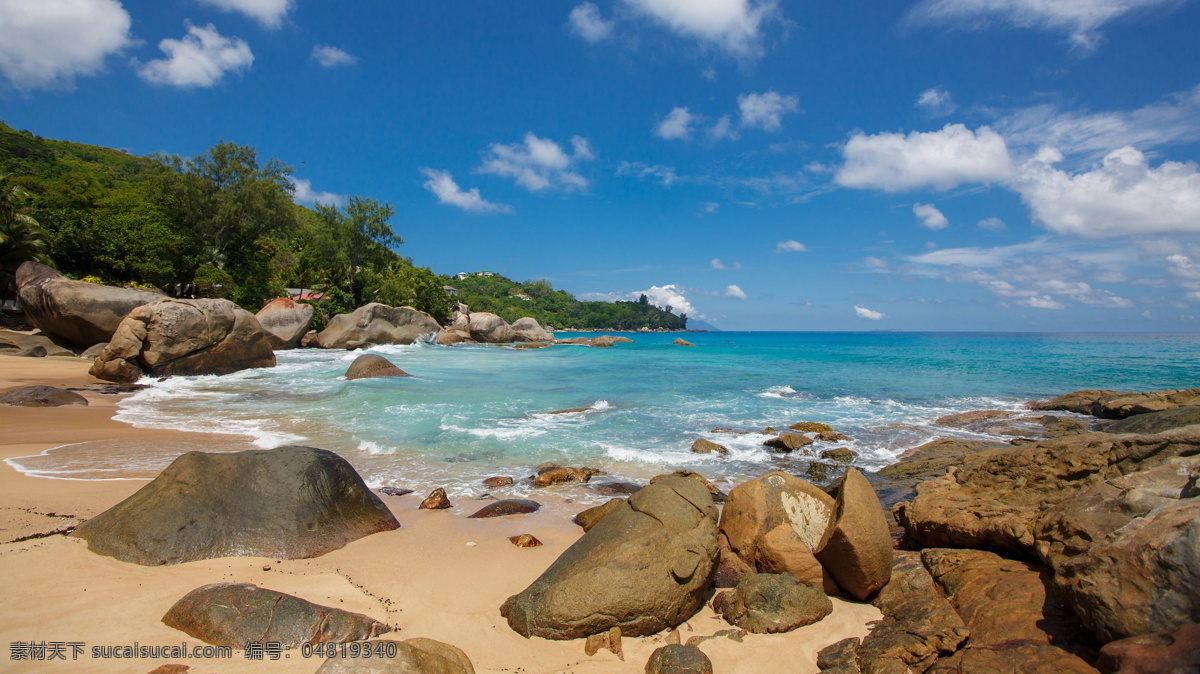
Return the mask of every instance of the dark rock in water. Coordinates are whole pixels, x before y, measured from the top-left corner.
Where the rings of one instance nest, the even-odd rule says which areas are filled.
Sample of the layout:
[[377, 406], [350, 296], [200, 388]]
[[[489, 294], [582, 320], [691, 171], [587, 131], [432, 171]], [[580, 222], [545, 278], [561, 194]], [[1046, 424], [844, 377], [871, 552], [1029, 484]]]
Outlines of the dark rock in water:
[[222, 454], [191, 452], [179, 457], [155, 479], [117, 505], [80, 525], [72, 535], [87, 540], [89, 551], [149, 567], [220, 557], [255, 556], [288, 559], [315, 557], [340, 548], [357, 538], [400, 527], [388, 509], [367, 487], [347, 461], [330, 451], [290, 445], [282, 448]]
[[511, 485], [515, 481], [510, 477], [491, 477], [483, 480], [482, 484], [487, 487], [492, 488], [496, 488]]
[[636, 492], [642, 488], [642, 485], [626, 482], [613, 482], [595, 485], [591, 485], [591, 489], [598, 494], [610, 496], [627, 496]]
[[691, 446], [691, 452], [706, 454], [714, 452], [721, 454], [727, 454], [729, 451], [727, 447], [702, 438], [697, 438]]
[[582, 527], [586, 533], [605, 516], [613, 511], [621, 504], [625, 502], [625, 499], [614, 498], [601, 505], [590, 508], [580, 512], [573, 518], [572, 522]]
[[1185, 673], [1200, 672], [1200, 624], [1186, 624], [1169, 631], [1140, 635], [1108, 643], [1101, 648], [1097, 666], [1103, 672], [1126, 672], [1132, 674], [1153, 674], [1158, 672]]
[[410, 344], [439, 332], [440, 326], [431, 316], [410, 307], [392, 307], [378, 303], [369, 303], [349, 314], [340, 314], [332, 318], [325, 329], [318, 334], [317, 339], [322, 348], [350, 350], [385, 344]]
[[573, 467], [555, 467], [539, 473], [534, 482], [535, 487], [544, 487], [567, 482], [588, 482], [593, 476], [606, 474], [604, 471], [586, 467], [577, 468]]
[[485, 518], [534, 513], [540, 509], [541, 504], [531, 500], [521, 499], [503, 499], [485, 506], [473, 514], [468, 518]]
[[795, 451], [813, 443], [812, 439], [804, 435], [797, 433], [785, 433], [777, 437], [769, 439], [763, 443], [764, 445], [785, 453]]
[[38, 385], [11, 389], [0, 392], [0, 406], [47, 407], [55, 407], [65, 405], [88, 405], [86, 398], [74, 392], [49, 386]]
[[695, 344], [681, 338], [677, 338], [673, 343], [673, 345], [680, 346], [694, 347]]
[[585, 655], [590, 657], [595, 655], [599, 650], [604, 649], [608, 650], [614, 654], [622, 661], [624, 661], [624, 657], [622, 645], [622, 633], [620, 627], [614, 627], [606, 632], [588, 636], [585, 643]]
[[28, 357], [74, 356], [75, 352], [57, 344], [40, 331], [31, 333], [0, 329], [0, 355], [10, 355]]
[[936, 672], [984, 672], [1021, 671], [1033, 662], [1045, 671], [1091, 673], [1097, 671], [1070, 648], [1090, 656], [1094, 655], [1092, 639], [1069, 609], [1056, 600], [1049, 587], [1050, 569], [1003, 558], [989, 552], [973, 550], [929, 549], [920, 553], [924, 564], [952, 606], [963, 619], [971, 634], [967, 646], [950, 657], [939, 660], [929, 671]]
[[143, 376], [227, 374], [249, 368], [272, 367], [276, 364], [274, 353], [255, 317], [227, 300], [213, 299], [184, 300], [176, 299], [161, 299], [136, 308], [119, 324], [109, 344], [95, 361], [89, 373], [101, 379], [119, 382], [132, 382]]
[[850, 437], [840, 433], [831, 431], [817, 433], [814, 439], [826, 442], [842, 442], [851, 440]]
[[110, 340], [124, 318], [137, 307], [165, 298], [161, 292], [122, 288], [71, 280], [52, 268], [35, 262], [25, 262], [16, 270], [16, 280], [23, 309], [31, 322], [50, 338], [61, 344], [80, 349]]
[[829, 433], [833, 432], [833, 428], [826, 424], [818, 422], [811, 422], [805, 421], [791, 424], [787, 427], [792, 431], [811, 433]]
[[349, 367], [345, 375], [347, 380], [387, 377], [406, 377], [411, 375], [396, 366], [387, 359], [381, 356], [373, 354], [365, 354], [356, 358]]
[[272, 348], [276, 350], [291, 349], [299, 347], [311, 324], [314, 310], [311, 304], [298, 303], [288, 298], [278, 298], [268, 302], [255, 316], [259, 322]]
[[579, 638], [620, 627], [627, 636], [644, 636], [677, 626], [699, 610], [711, 581], [718, 549], [716, 530], [717, 510], [706, 488], [698, 481], [685, 478], [668, 478], [642, 489], [608, 515], [571, 546], [531, 586], [504, 602], [500, 612], [518, 634], [554, 639]]
[[546, 414], [557, 415], [572, 414], [585, 413], [590, 411], [594, 408], [586, 407], [580, 408], [571, 408], [551, 411]]
[[367, 616], [318, 605], [296, 597], [245, 583], [218, 583], [201, 587], [191, 591], [170, 608], [161, 622], [209, 644], [241, 648], [250, 642], [278, 642], [285, 648], [297, 648], [304, 644], [337, 643], [366, 640], [391, 631], [390, 627]]
[[849, 463], [858, 457], [857, 453], [847, 448], [842, 447], [823, 451], [820, 455], [821, 458], [842, 463]]
[[832, 612], [832, 603], [821, 589], [803, 584], [790, 574], [773, 574], [755, 573], [744, 576], [733, 590], [727, 590], [717, 595], [713, 602], [713, 608], [730, 623], [753, 633], [782, 633], [820, 621]]
[[681, 470], [668, 474], [660, 475], [650, 479], [650, 484], [654, 484], [660, 480], [671, 477], [681, 477], [696, 480], [703, 484], [713, 498], [715, 502], [720, 503], [724, 502], [726, 495], [722, 492], [714, 485], [700, 474], [689, 470]]
[[1186, 426], [1200, 424], [1200, 405], [1186, 405], [1163, 411], [1136, 415], [1113, 423], [1103, 428], [1105, 432], [1118, 434], [1123, 433], [1149, 434], [1158, 433]]
[[710, 430], [710, 433], [730, 434], [741, 435], [745, 435], [751, 433], [751, 431], [728, 428], [729, 427], [718, 427]]
[[371, 641], [363, 644], [362, 649], [373, 653], [389, 651], [394, 646], [396, 650], [396, 657], [352, 657], [353, 651], [343, 656], [339, 653], [332, 658], [326, 658], [316, 674], [476, 674], [472, 663], [463, 651], [451, 645], [425, 638], [416, 638], [403, 641]]
[[432, 491], [422, 502], [419, 506], [419, 509], [427, 509], [434, 510], [447, 509], [453, 507], [444, 488], [439, 487]]
[[542, 542], [531, 534], [522, 534], [515, 536], [509, 537], [509, 540], [517, 547], [523, 548], [543, 546]]
[[562, 467], [558, 464], [553, 462], [545, 462], [535, 467], [534, 472], [539, 475], [552, 469]]
[[848, 468], [839, 483], [835, 520], [822, 545], [814, 549], [816, 557], [837, 583], [849, 596], [862, 601], [887, 584], [890, 577], [893, 561], [893, 545], [886, 517], [875, 492], [865, 477], [854, 468]]
[[675, 644], [669, 644], [655, 650], [650, 656], [645, 669], [646, 674], [713, 674], [713, 667], [711, 661], [698, 647]]
[[384, 487], [379, 490], [384, 494], [390, 496], [401, 496], [413, 493], [412, 489], [401, 488], [397, 487]]

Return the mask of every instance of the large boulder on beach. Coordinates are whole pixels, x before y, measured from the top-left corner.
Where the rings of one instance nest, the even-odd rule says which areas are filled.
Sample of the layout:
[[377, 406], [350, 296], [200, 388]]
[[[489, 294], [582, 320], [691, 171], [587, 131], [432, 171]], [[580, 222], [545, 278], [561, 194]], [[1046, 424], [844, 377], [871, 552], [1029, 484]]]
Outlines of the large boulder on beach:
[[[346, 654], [337, 653], [332, 657], [326, 658], [315, 674], [476, 674], [473, 666], [467, 655], [461, 649], [445, 643], [426, 638], [415, 638], [401, 641], [376, 640], [362, 644], [363, 651], [369, 649], [374, 657], [353, 657], [354, 651]], [[391, 648], [395, 648], [394, 657]]]
[[382, 356], [374, 354], [365, 354], [356, 358], [350, 365], [345, 374], [347, 380], [387, 377], [406, 377], [410, 375]]
[[893, 545], [886, 516], [873, 488], [863, 475], [854, 468], [847, 468], [838, 487], [835, 518], [823, 546], [815, 551], [815, 556], [847, 595], [861, 601], [866, 599], [888, 583], [890, 578], [893, 561], [892, 551]]
[[134, 308], [166, 297], [162, 292], [109, 286], [69, 279], [51, 267], [32, 261], [23, 263], [17, 270], [15, 277], [22, 306], [28, 319], [45, 334], [58, 343], [79, 349], [85, 349], [97, 343], [109, 341], [122, 321]]
[[323, 348], [350, 350], [385, 344], [411, 344], [419, 340], [431, 337], [439, 332], [440, 326], [430, 315], [409, 307], [392, 307], [379, 303], [369, 303], [348, 314], [340, 314], [333, 317], [324, 330], [318, 334], [318, 341]]
[[501, 613], [518, 634], [558, 640], [580, 638], [619, 627], [625, 636], [645, 636], [680, 625], [701, 607], [712, 580], [717, 554], [717, 509], [707, 489], [699, 481], [685, 478], [667, 478], [640, 490], [609, 513], [561, 555], [533, 584], [501, 605]]
[[522, 317], [510, 325], [514, 336], [514, 341], [527, 342], [549, 341], [554, 339], [553, 334], [547, 331], [539, 324], [537, 320], [530, 317]]
[[391, 627], [364, 615], [315, 604], [294, 596], [246, 583], [223, 582], [203, 586], [191, 591], [172, 606], [162, 619], [163, 623], [209, 644], [241, 648], [251, 642], [263, 643], [276, 642], [289, 649], [309, 644], [363, 641], [391, 631]]
[[21, 387], [0, 391], [0, 406], [45, 407], [54, 407], [66, 405], [88, 405], [87, 399], [75, 392], [50, 386], [36, 385], [34, 386]]
[[299, 346], [311, 323], [314, 311], [312, 305], [299, 303], [287, 298], [278, 298], [269, 302], [255, 315], [272, 347], [276, 350], [293, 349]]
[[288, 559], [317, 557], [370, 534], [400, 527], [386, 506], [369, 490], [349, 463], [331, 451], [308, 447], [290, 446], [265, 451], [259, 450], [223, 454], [190, 452], [179, 457], [157, 477], [119, 504], [80, 525], [72, 535], [86, 540], [90, 551], [148, 567], [222, 557], [252, 556]]
[[751, 566], [756, 566], [759, 560], [758, 545], [763, 536], [782, 524], [787, 524], [810, 550], [819, 550], [825, 543], [837, 509], [836, 501], [817, 486], [781, 471], [774, 471], [754, 480], [747, 481], [733, 488], [726, 497], [719, 528], [734, 553]]
[[222, 375], [250, 368], [273, 367], [276, 363], [273, 351], [255, 317], [226, 299], [161, 299], [134, 309], [120, 324], [108, 345], [95, 361], [89, 373], [101, 379], [117, 382], [132, 382], [143, 376], [196, 375]]
[[75, 356], [75, 352], [57, 344], [40, 331], [22, 332], [4, 329], [0, 329], [0, 355], [31, 357]]

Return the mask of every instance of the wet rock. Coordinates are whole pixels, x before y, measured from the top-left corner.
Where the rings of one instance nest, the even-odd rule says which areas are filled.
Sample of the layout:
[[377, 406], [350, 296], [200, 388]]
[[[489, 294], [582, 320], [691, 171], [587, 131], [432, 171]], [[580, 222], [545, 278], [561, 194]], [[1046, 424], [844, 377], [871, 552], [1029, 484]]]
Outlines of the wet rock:
[[1200, 405], [1186, 405], [1167, 410], [1132, 416], [1116, 422], [1103, 428], [1106, 433], [1125, 433], [1148, 434], [1159, 433], [1186, 426], [1200, 424]]
[[553, 415], [576, 414], [592, 411], [593, 408], [589, 407], [581, 407], [579, 408], [572, 408], [552, 411], [546, 413]]
[[710, 433], [719, 434], [728, 434], [743, 435], [750, 434], [752, 431], [735, 429], [726, 427], [718, 427], [710, 430]]
[[935, 424], [948, 427], [965, 429], [984, 421], [993, 421], [999, 419], [1009, 419], [1017, 415], [1016, 412], [1000, 410], [977, 410], [943, 416], [935, 420]]
[[432, 491], [422, 502], [419, 506], [419, 509], [437, 510], [450, 508], [452, 505], [448, 498], [447, 494], [444, 488], [439, 487]]
[[1156, 674], [1161, 672], [1182, 673], [1200, 672], [1200, 624], [1186, 624], [1169, 631], [1140, 635], [1108, 643], [1101, 648], [1097, 666], [1102, 672], [1120, 672], [1126, 674]]
[[831, 575], [821, 564], [808, 546], [801, 539], [789, 524], [780, 524], [758, 540], [757, 571], [764, 573], [788, 573], [804, 584], [821, 588], [828, 595], [840, 595], [841, 591]]
[[588, 636], [585, 643], [585, 655], [590, 657], [595, 655], [599, 650], [604, 649], [608, 650], [614, 654], [622, 661], [624, 661], [624, 657], [622, 645], [622, 633], [620, 627], [614, 627], [606, 632]]
[[645, 669], [646, 674], [713, 674], [713, 666], [708, 657], [698, 647], [675, 644], [669, 644], [655, 650], [650, 656]]
[[683, 346], [694, 347], [695, 344], [681, 338], [677, 338], [672, 344], [678, 346]]
[[313, 305], [298, 303], [288, 298], [277, 298], [269, 302], [257, 313], [256, 317], [273, 349], [277, 350], [298, 348], [307, 332], [313, 316]]
[[483, 480], [482, 484], [487, 487], [492, 488], [496, 488], [511, 485], [515, 481], [510, 477], [491, 477]]
[[384, 494], [390, 496], [401, 496], [413, 493], [412, 489], [401, 488], [397, 487], [384, 487], [379, 490]]
[[554, 639], [574, 639], [620, 627], [626, 636], [644, 636], [675, 627], [693, 615], [701, 605], [711, 581], [718, 549], [716, 532], [717, 510], [707, 490], [697, 481], [684, 478], [669, 478], [640, 490], [603, 519], [563, 553], [530, 587], [506, 600], [500, 612], [518, 634]]
[[851, 440], [850, 437], [840, 433], [831, 431], [817, 433], [814, 439], [826, 442], [842, 442]]
[[326, 658], [316, 674], [476, 674], [472, 663], [463, 651], [451, 645], [425, 638], [416, 638], [403, 641], [371, 641], [363, 644], [363, 649], [370, 648], [373, 653], [394, 643], [397, 649], [396, 657], [343, 657], [339, 654], [332, 658]]
[[473, 514], [468, 518], [486, 518], [533, 513], [539, 511], [542, 505], [532, 500], [522, 499], [503, 499], [485, 506]]
[[776, 471], [736, 486], [729, 492], [721, 517], [720, 529], [734, 552], [748, 564], [756, 565], [758, 560], [758, 542], [764, 535], [782, 524], [788, 524], [795, 530], [801, 541], [811, 549], [821, 549], [831, 528], [836, 508], [836, 501], [817, 486], [785, 473]]
[[88, 401], [84, 397], [74, 392], [50, 386], [37, 385], [10, 389], [0, 392], [0, 406], [45, 407], [54, 407], [66, 405], [77, 405], [88, 406]]
[[249, 642], [278, 642], [285, 648], [297, 648], [304, 644], [362, 641], [393, 630], [389, 627], [367, 616], [318, 605], [293, 596], [245, 583], [218, 583], [201, 587], [191, 591], [170, 608], [161, 622], [209, 644], [241, 648]]
[[812, 439], [804, 435], [797, 433], [785, 433], [774, 438], [764, 441], [764, 445], [785, 453], [795, 451], [813, 443]]
[[440, 326], [431, 316], [410, 307], [392, 307], [378, 303], [370, 303], [348, 314], [340, 314], [333, 317], [324, 330], [316, 337], [323, 348], [352, 350], [385, 344], [411, 344], [421, 339], [433, 336], [440, 330]]
[[509, 537], [510, 542], [514, 544], [517, 547], [523, 548], [536, 547], [543, 545], [542, 542], [531, 534], [523, 534], [515, 536]]
[[730, 623], [753, 633], [782, 633], [820, 621], [832, 612], [832, 603], [821, 589], [803, 584], [790, 574], [773, 574], [755, 573], [744, 576], [734, 589], [721, 592], [713, 601], [713, 608]]
[[691, 446], [691, 451], [695, 453], [707, 454], [714, 452], [721, 454], [727, 454], [729, 451], [727, 447], [702, 438], [697, 438]]
[[60, 344], [79, 349], [84, 349], [101, 342], [109, 341], [124, 318], [137, 307], [165, 298], [161, 292], [122, 288], [71, 280], [52, 268], [35, 262], [25, 262], [18, 267], [15, 277], [22, 306], [27, 318], [49, 338]]
[[673, 477], [679, 477], [697, 480], [703, 484], [713, 498], [715, 502], [720, 503], [724, 502], [726, 495], [704, 477], [698, 473], [688, 470], [681, 470], [668, 474], [660, 475], [650, 479], [650, 484], [653, 484], [662, 479]]
[[381, 356], [373, 354], [365, 354], [356, 358], [349, 367], [344, 377], [348, 380], [388, 377], [406, 377], [411, 375], [396, 366], [387, 359]]
[[539, 473], [533, 482], [535, 487], [547, 487], [552, 485], [571, 482], [584, 483], [588, 482], [593, 476], [607, 474], [603, 471], [584, 466], [579, 468], [571, 467], [554, 467]]
[[583, 528], [585, 532], [589, 531], [597, 523], [621, 504], [625, 502], [625, 499], [618, 498], [614, 498], [601, 505], [589, 508], [579, 513], [573, 518], [572, 522]]
[[820, 455], [821, 458], [842, 463], [849, 463], [858, 457], [858, 454], [852, 450], [842, 447], [823, 451]]
[[854, 468], [847, 468], [839, 484], [835, 520], [823, 545], [814, 550], [815, 556], [847, 595], [859, 600], [864, 600], [888, 583], [891, 574], [893, 545], [886, 517], [875, 492], [865, 477]]
[[119, 504], [80, 525], [72, 535], [86, 540], [90, 551], [132, 563], [155, 566], [222, 557], [255, 556], [288, 559], [316, 557], [371, 534], [400, 527], [385, 505], [369, 490], [348, 462], [332, 452], [308, 447], [290, 446], [281, 448], [217, 454], [190, 452], [179, 457], [157, 477]]
[[833, 432], [833, 428], [824, 423], [804, 421], [791, 424], [788, 428], [793, 431], [809, 433], [829, 433]]
[[837, 467], [828, 463], [812, 461], [806, 466], [805, 475], [815, 482], [820, 482], [828, 479], [831, 473], [836, 471]]
[[1085, 415], [1093, 415], [1096, 404], [1102, 398], [1118, 395], [1116, 391], [1110, 390], [1081, 390], [1043, 400], [1031, 401], [1025, 404], [1029, 409], [1037, 411], [1067, 411]]

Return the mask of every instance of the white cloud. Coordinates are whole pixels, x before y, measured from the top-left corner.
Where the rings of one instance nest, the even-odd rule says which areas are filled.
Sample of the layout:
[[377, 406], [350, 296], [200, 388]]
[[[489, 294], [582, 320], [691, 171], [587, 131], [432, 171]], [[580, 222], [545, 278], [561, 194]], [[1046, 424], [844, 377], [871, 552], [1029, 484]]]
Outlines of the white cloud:
[[772, 90], [763, 93], [754, 93], [739, 95], [738, 102], [742, 126], [752, 128], [756, 127], [766, 131], [775, 131], [781, 128], [783, 115], [797, 112], [799, 108], [798, 95], [782, 95]]
[[202, 27], [188, 25], [187, 34], [181, 40], [165, 39], [159, 43], [159, 48], [167, 55], [167, 59], [153, 60], [139, 67], [138, 75], [151, 84], [170, 85], [180, 87], [210, 87], [215, 85], [229, 72], [239, 72], [249, 68], [254, 61], [254, 57], [247, 43], [239, 38], [227, 38], [222, 36], [212, 24]]
[[990, 217], [980, 220], [977, 224], [977, 226], [983, 229], [991, 231], [1000, 231], [1004, 230], [1008, 227], [1005, 222], [999, 218], [995, 217]]
[[1093, 49], [1101, 38], [1099, 30], [1101, 26], [1127, 13], [1156, 7], [1183, 4], [1177, 0], [923, 0], [909, 13], [909, 21], [921, 24], [944, 24], [962, 28], [977, 29], [986, 26], [988, 22], [994, 20], [1020, 27], [1066, 33], [1074, 45], [1085, 50]]
[[659, 124], [655, 129], [654, 133], [661, 138], [670, 140], [681, 139], [686, 140], [691, 138], [691, 125], [698, 119], [685, 107], [675, 107]]
[[748, 296], [738, 285], [727, 285], [724, 295], [726, 297], [742, 300], [748, 299]]
[[292, 0], [200, 0], [200, 2], [228, 12], [239, 12], [255, 20], [265, 27], [270, 28], [278, 28], [281, 24], [283, 18], [294, 4]]
[[339, 48], [328, 45], [315, 45], [311, 53], [311, 57], [321, 65], [326, 68], [332, 68], [356, 63], [359, 59]]
[[776, 252], [805, 252], [808, 250], [805, 244], [794, 240], [779, 241], [776, 246]]
[[719, 258], [715, 258], [710, 261], [710, 265], [713, 269], [720, 270], [739, 270], [743, 268], [740, 262], [735, 262], [732, 266], [728, 266], [722, 263]]
[[716, 202], [702, 202], [701, 205], [702, 210], [706, 213], [713, 213], [717, 212], [720, 208], [720, 204]]
[[938, 86], [924, 91], [919, 95], [916, 105], [930, 118], [944, 117], [956, 111], [957, 107], [948, 91]]
[[856, 304], [853, 309], [858, 317], [875, 321], [881, 320], [886, 317], [886, 314], [876, 311], [867, 308]]
[[1028, 307], [1041, 309], [1060, 310], [1065, 309], [1065, 305], [1059, 302], [1048, 295], [1031, 297], [1023, 300], [1018, 300], [1017, 303]]
[[611, 36], [615, 25], [613, 21], [606, 20], [601, 16], [598, 8], [594, 3], [585, 2], [572, 9], [569, 16], [569, 24], [572, 32], [578, 35], [588, 42], [595, 43], [603, 40]]
[[1054, 167], [1064, 157], [1055, 149], [1045, 149], [1023, 165], [1014, 186], [1030, 209], [1034, 220], [1054, 232], [1089, 238], [1168, 232], [1200, 233], [1200, 171], [1195, 163], [1165, 162], [1153, 169], [1144, 154], [1132, 147], [1125, 147], [1109, 153], [1095, 170], [1072, 174]]
[[665, 187], [669, 187], [679, 180], [679, 176], [675, 173], [675, 168], [662, 165], [650, 165], [640, 162], [621, 161], [616, 171], [617, 176], [632, 175], [642, 179], [656, 179]]
[[1012, 176], [1014, 168], [1005, 140], [986, 125], [974, 132], [961, 124], [948, 124], [942, 129], [934, 132], [884, 133], [869, 136], [859, 132], [853, 133], [842, 149], [845, 162], [834, 177], [835, 182], [843, 186], [862, 189], [873, 188], [891, 192], [926, 188], [944, 191], [965, 183], [987, 183], [1004, 181]]
[[710, 141], [715, 142], [727, 139], [736, 139], [738, 136], [737, 132], [732, 128], [732, 118], [728, 115], [724, 115], [717, 120], [705, 133]]
[[8, 0], [0, 3], [0, 70], [18, 89], [29, 90], [41, 88], [72, 87], [76, 76], [94, 75], [103, 69], [106, 57], [119, 52], [131, 44], [130, 34], [131, 17], [118, 0]]
[[426, 168], [421, 168], [421, 173], [429, 179], [422, 186], [435, 195], [440, 203], [452, 205], [471, 212], [482, 213], [490, 212], [511, 213], [512, 209], [508, 205], [491, 202], [482, 198], [478, 188], [474, 188], [464, 191], [454, 180], [449, 171]]
[[342, 196], [336, 193], [313, 190], [310, 179], [301, 179], [289, 176], [287, 179], [293, 185], [293, 191], [294, 201], [298, 203], [312, 204], [319, 203], [330, 205], [341, 205], [344, 201]]
[[587, 179], [571, 169], [580, 162], [593, 159], [594, 154], [587, 140], [579, 136], [572, 137], [572, 154], [567, 154], [559, 144], [551, 140], [538, 137], [531, 132], [527, 132], [522, 143], [504, 144], [494, 143], [490, 147], [478, 172], [514, 178], [517, 184], [531, 191], [539, 191], [549, 188], [555, 188], [567, 191], [583, 191], [591, 184]]
[[690, 317], [705, 319], [705, 315], [698, 312], [685, 296], [686, 288], [675, 284], [669, 284], [662, 286], [654, 286], [645, 290], [630, 292], [591, 293], [580, 294], [577, 298], [587, 301], [637, 301], [642, 294], [646, 295], [650, 304], [660, 308], [669, 308], [676, 314], [686, 313]]
[[766, 21], [775, 16], [777, 9], [777, 0], [623, 0], [634, 12], [651, 18], [665, 25], [675, 33], [714, 44], [737, 56], [750, 57], [757, 56], [761, 50], [761, 28]]
[[919, 224], [923, 227], [933, 230], [938, 230], [946, 228], [949, 224], [947, 219], [941, 211], [932, 204], [926, 204], [916, 203], [913, 207], [913, 213], [919, 220]]

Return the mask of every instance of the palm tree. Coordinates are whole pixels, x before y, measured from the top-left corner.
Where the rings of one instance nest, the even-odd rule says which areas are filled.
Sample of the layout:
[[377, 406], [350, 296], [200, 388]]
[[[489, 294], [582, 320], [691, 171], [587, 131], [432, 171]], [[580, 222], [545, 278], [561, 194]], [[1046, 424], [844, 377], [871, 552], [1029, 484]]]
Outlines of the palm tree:
[[47, 253], [49, 246], [48, 236], [37, 221], [25, 212], [29, 208], [25, 205], [30, 197], [20, 186], [11, 182], [9, 175], [0, 175], [0, 305], [7, 296], [17, 268], [25, 261], [35, 261], [50, 265], [53, 264]]

